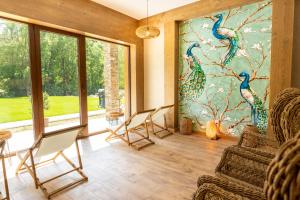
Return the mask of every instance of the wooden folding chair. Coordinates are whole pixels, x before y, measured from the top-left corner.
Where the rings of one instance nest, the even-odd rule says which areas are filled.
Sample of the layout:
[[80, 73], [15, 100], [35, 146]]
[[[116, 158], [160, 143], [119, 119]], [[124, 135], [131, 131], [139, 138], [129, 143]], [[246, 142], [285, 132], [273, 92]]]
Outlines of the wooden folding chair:
[[[174, 105], [166, 105], [168, 106], [164, 106], [160, 107], [150, 114], [150, 119], [149, 121], [152, 128], [152, 131], [154, 135], [160, 138], [163, 138], [168, 136], [172, 134], [173, 134], [173, 132], [169, 130], [168, 125], [167, 127], [167, 122], [166, 115]], [[158, 123], [157, 121], [162, 119], [163, 117], [163, 125], [159, 124]], [[159, 129], [156, 131], [155, 132], [155, 127]], [[162, 133], [163, 132], [165, 133]]]
[[[155, 143], [150, 139], [149, 135], [148, 126], [146, 122], [149, 118], [150, 113], [154, 111], [154, 109], [151, 110], [149, 110], [135, 113], [127, 120], [119, 126], [114, 130], [110, 129], [107, 130], [109, 130], [111, 134], [106, 138], [106, 141], [109, 141], [113, 139], [120, 139], [129, 145], [138, 150]], [[133, 136], [137, 136], [140, 138], [136, 139], [132, 139]], [[140, 145], [143, 141], [147, 143]], [[140, 132], [144, 130], [144, 133]]]
[[3, 153], [5, 146], [6, 142], [5, 140], [1, 140], [0, 143], [0, 157], [2, 164], [3, 176], [5, 192], [5, 197], [2, 193], [1, 191], [0, 195], [0, 199], [3, 200], [10, 200], [10, 198], [8, 184], [6, 172], [5, 159], [5, 157]]
[[[16, 171], [17, 176], [21, 172], [27, 171], [31, 175], [34, 180], [35, 186], [37, 189], [40, 188], [49, 200], [53, 195], [65, 190], [70, 189], [80, 184], [88, 181], [88, 177], [82, 172], [83, 167], [79, 150], [78, 142], [77, 138], [79, 134], [86, 126], [75, 126], [77, 127], [68, 128], [61, 130], [43, 134], [35, 143], [33, 146], [24, 152], [18, 152], [17, 155], [21, 161]], [[48, 162], [57, 160], [58, 155], [65, 159], [68, 164], [73, 168], [68, 171], [46, 180], [42, 181], [38, 178], [37, 171], [37, 167], [41, 166]], [[64, 176], [73, 172], [77, 172], [81, 178], [63, 186], [58, 188], [53, 191], [49, 192], [46, 187], [45, 184]], [[79, 165], [78, 167], [68, 158], [66, 156], [63, 152], [68, 148], [75, 143]], [[51, 155], [53, 154], [55, 155], [51, 159], [44, 161], [35, 161], [40, 159], [45, 156]]]

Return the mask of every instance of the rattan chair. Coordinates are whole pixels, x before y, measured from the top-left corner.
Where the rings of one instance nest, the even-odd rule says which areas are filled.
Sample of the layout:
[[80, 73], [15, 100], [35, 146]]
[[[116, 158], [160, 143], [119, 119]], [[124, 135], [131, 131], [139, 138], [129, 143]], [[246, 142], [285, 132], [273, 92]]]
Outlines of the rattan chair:
[[[138, 150], [153, 144], [155, 143], [150, 139], [148, 125], [147, 120], [149, 120], [149, 118], [150, 114], [155, 110], [145, 110], [147, 111], [138, 112], [134, 114], [127, 120], [115, 129], [114, 130], [110, 129], [107, 130], [110, 131], [110, 135], [106, 138], [106, 141], [110, 141], [114, 139], [120, 139], [130, 146]], [[132, 138], [136, 136], [139, 138]]]
[[275, 138], [271, 138], [265, 135], [262, 135], [255, 126], [251, 125], [246, 125], [240, 137], [238, 144], [238, 146], [247, 151], [263, 156], [267, 158], [274, 158], [275, 154], [278, 150], [279, 146], [279, 144]]
[[283, 144], [276, 156], [272, 161], [269, 166], [267, 172], [267, 178], [265, 184], [264, 190], [266, 195], [267, 195], [267, 199], [274, 200], [280, 199], [299, 200], [300, 198], [300, 130], [297, 136], [287, 142]]
[[193, 195], [193, 200], [247, 200], [245, 199], [254, 200], [258, 200], [265, 199], [265, 195], [263, 193], [262, 189], [259, 189], [251, 187], [245, 187], [245, 186], [232, 181], [230, 181], [226, 179], [215, 177], [207, 175], [202, 175], [204, 176], [199, 177], [197, 184], [198, 187], [196, 191]]
[[274, 158], [269, 165], [266, 172], [266, 178], [264, 188], [248, 186], [240, 183], [239, 181], [235, 181], [231, 179], [226, 179], [218, 177], [208, 176], [207, 175], [199, 177], [197, 184], [198, 188], [193, 196], [193, 200], [239, 200], [245, 199], [256, 200], [262, 199], [273, 200], [289, 199], [290, 200], [300, 200], [300, 130], [296, 136], [282, 145]]
[[296, 133], [300, 130], [300, 96], [298, 96], [290, 101], [285, 107], [283, 112], [282, 113], [280, 121], [280, 125], [282, 129], [283, 136], [285, 140], [288, 140], [294, 137]]
[[278, 95], [274, 101], [273, 105], [270, 111], [270, 121], [272, 129], [274, 136], [278, 142], [279, 144], [283, 144], [286, 140], [286, 138], [284, 136], [284, 131], [282, 125], [281, 127], [281, 122], [282, 114], [285, 109], [285, 108], [290, 102], [292, 100], [295, 98], [300, 96], [300, 89], [296, 88], [289, 88], [285, 89]]
[[[48, 199], [60, 192], [74, 187], [80, 184], [89, 181], [87, 177], [82, 171], [83, 167], [79, 150], [77, 138], [78, 136], [85, 127], [86, 126], [75, 126], [77, 127], [68, 128], [61, 130], [42, 134], [32, 147], [25, 151], [17, 152], [17, 155], [20, 160], [20, 164], [17, 168], [16, 173], [17, 175], [23, 172], [27, 172], [31, 175], [34, 180], [35, 186], [37, 190], [39, 187]], [[54, 161], [60, 156], [70, 165], [72, 169], [68, 171], [55, 176], [43, 181], [39, 178], [37, 168], [52, 161]], [[73, 172], [77, 172], [80, 178], [70, 183], [60, 187], [50, 192], [47, 188], [46, 184]], [[78, 168], [64, 153], [64, 151], [74, 144], [75, 143], [79, 165]], [[54, 155], [50, 160], [40, 161], [42, 157]], [[40, 170], [48, 170], [44, 168]]]
[[271, 158], [266, 157], [249, 151], [246, 151], [238, 146], [230, 146], [225, 149], [222, 155], [221, 160], [215, 170], [216, 176], [226, 179], [237, 182], [248, 187], [253, 187], [262, 190], [265, 179], [266, 178], [265, 173], [270, 162], [271, 162]]

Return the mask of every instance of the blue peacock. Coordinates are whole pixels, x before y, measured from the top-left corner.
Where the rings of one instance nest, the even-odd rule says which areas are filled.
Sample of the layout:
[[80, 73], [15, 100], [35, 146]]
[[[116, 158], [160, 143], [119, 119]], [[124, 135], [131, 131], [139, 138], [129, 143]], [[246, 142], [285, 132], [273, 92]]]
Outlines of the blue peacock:
[[250, 76], [247, 72], [243, 72], [239, 74], [239, 76], [244, 78], [240, 86], [240, 91], [241, 95], [251, 107], [251, 119], [253, 124], [258, 128], [260, 132], [264, 134], [266, 133], [267, 125], [267, 112], [263, 105], [262, 101], [255, 93], [251, 88], [249, 84]]
[[227, 28], [221, 27], [221, 24], [223, 20], [223, 14], [216, 14], [218, 15], [213, 16], [217, 18], [217, 20], [213, 26], [212, 31], [214, 37], [220, 40], [228, 40], [229, 42], [229, 46], [228, 51], [227, 51], [223, 61], [222, 60], [222, 64], [226, 66], [226, 65], [230, 63], [236, 54], [238, 49], [239, 49], [238, 44], [239, 39], [237, 33], [233, 30]]
[[200, 45], [197, 41], [188, 48], [186, 54], [189, 65], [192, 70], [188, 77], [181, 85], [180, 91], [180, 95], [184, 97], [190, 97], [195, 98], [199, 97], [202, 93], [203, 92], [206, 81], [206, 77], [200, 63], [196, 57], [192, 52], [193, 48], [198, 47], [199, 49]]

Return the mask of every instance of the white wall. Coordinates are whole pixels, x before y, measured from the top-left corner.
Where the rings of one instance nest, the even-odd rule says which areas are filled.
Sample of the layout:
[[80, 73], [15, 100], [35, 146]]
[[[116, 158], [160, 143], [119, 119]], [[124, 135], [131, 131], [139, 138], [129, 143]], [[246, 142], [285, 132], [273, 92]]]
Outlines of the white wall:
[[164, 30], [163, 25], [159, 27], [161, 32], [159, 37], [152, 39], [144, 40], [144, 109], [149, 109], [158, 107], [164, 104]]

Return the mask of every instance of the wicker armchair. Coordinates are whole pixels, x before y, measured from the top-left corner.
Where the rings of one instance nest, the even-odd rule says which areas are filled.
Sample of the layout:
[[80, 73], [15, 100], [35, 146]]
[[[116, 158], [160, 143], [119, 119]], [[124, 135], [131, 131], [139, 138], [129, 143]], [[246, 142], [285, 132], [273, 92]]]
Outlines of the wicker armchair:
[[258, 187], [248, 187], [238, 182], [221, 178], [209, 176], [201, 176], [198, 180], [198, 188], [193, 197], [193, 200], [229, 200], [246, 199], [257, 200], [259, 199], [278, 200], [282, 199], [299, 200], [300, 198], [300, 130], [297, 135], [297, 136], [283, 144], [280, 148], [275, 157], [268, 166], [267, 173], [267, 177], [264, 186], [264, 190]]
[[267, 195], [267, 199], [274, 200], [280, 199], [299, 200], [300, 198], [300, 130], [297, 136], [285, 143], [280, 149], [280, 150], [270, 164], [267, 171], [267, 178], [265, 184], [264, 190], [266, 195]]
[[280, 93], [274, 101], [273, 106], [270, 112], [270, 121], [273, 133], [275, 137], [279, 144], [283, 144], [285, 142], [287, 138], [284, 137], [284, 127], [281, 126], [281, 122], [282, 114], [286, 108], [286, 107], [290, 102], [292, 100], [295, 98], [300, 96], [300, 89], [296, 88], [287, 88]]
[[206, 175], [199, 177], [197, 184], [198, 188], [196, 192], [195, 192], [193, 196], [193, 200], [238, 200], [245, 199], [254, 200], [265, 199], [265, 196], [262, 189], [259, 189], [250, 187], [246, 187], [244, 186], [228, 180], [211, 176], [207, 175]]
[[279, 148], [279, 144], [278, 143], [275, 139], [268, 137], [265, 135], [260, 134], [258, 130], [255, 126], [251, 125], [247, 125], [244, 129], [242, 134], [238, 143], [238, 146], [243, 148], [243, 149], [256, 154], [259, 155], [263, 156], [267, 158], [274, 158], [275, 154]]
[[249, 187], [253, 187], [262, 190], [264, 182], [266, 178], [265, 173], [270, 162], [271, 162], [271, 158], [265, 157], [249, 151], [246, 151], [238, 146], [232, 146], [225, 149], [223, 154], [221, 160], [216, 168], [215, 172], [217, 176], [231, 181], [238, 182], [242, 185]]

